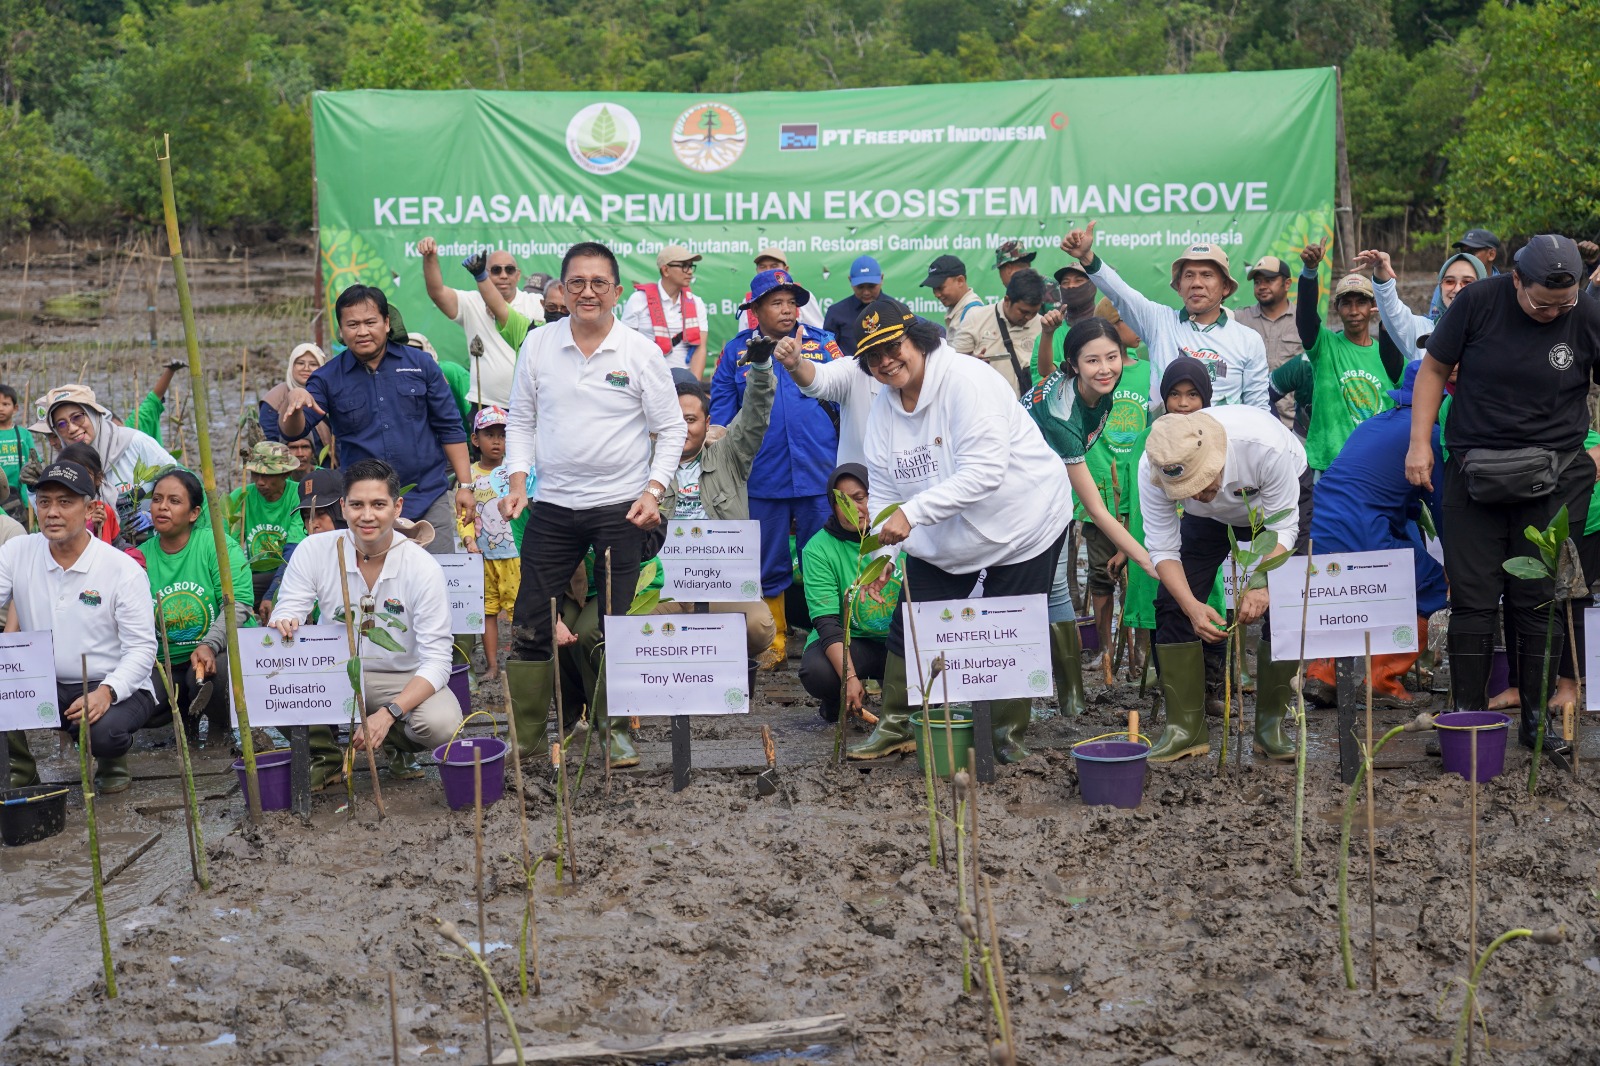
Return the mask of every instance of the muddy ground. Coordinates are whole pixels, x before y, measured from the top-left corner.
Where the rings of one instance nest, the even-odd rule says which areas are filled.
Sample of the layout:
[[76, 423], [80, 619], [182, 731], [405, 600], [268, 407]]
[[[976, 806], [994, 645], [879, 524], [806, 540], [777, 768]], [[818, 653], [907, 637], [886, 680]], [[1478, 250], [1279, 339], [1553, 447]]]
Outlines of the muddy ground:
[[[1352, 888], [1359, 992], [1343, 988], [1334, 894], [1341, 801], [1332, 712], [1312, 713], [1303, 876], [1291, 876], [1293, 769], [1245, 757], [1220, 775], [1214, 758], [1151, 768], [1143, 806], [1130, 812], [1083, 806], [1067, 745], [1119, 727], [1128, 708], [1150, 709], [1129, 683], [1108, 691], [1091, 679], [1089, 714], [1064, 721], [1039, 704], [1030, 761], [1006, 770], [981, 795], [983, 868], [990, 874], [1021, 1061], [1031, 1064], [1445, 1063], [1467, 972], [1468, 792], [1407, 734], [1388, 747], [1377, 783], [1377, 919], [1380, 989], [1369, 990], [1363, 816]], [[395, 976], [402, 1062], [483, 1062], [479, 982], [431, 930], [438, 917], [488, 945], [497, 980], [515, 988], [518, 923], [522, 898], [514, 801], [490, 808], [485, 834], [487, 927], [476, 929], [472, 817], [446, 811], [436, 779], [383, 783], [390, 818], [378, 822], [364, 773], [351, 811], [343, 792], [316, 797], [310, 826], [284, 813], [249, 826], [225, 754], [212, 747], [199, 756], [211, 889], [191, 884], [173, 750], [166, 735], [145, 733], [132, 759], [135, 787], [99, 803], [119, 999], [108, 1000], [100, 974], [81, 805], [73, 795], [65, 834], [0, 856], [0, 1063], [363, 1063], [389, 1060], [388, 974]], [[921, 779], [910, 757], [841, 768], [829, 764], [831, 732], [816, 716], [791, 672], [763, 677], [750, 716], [696, 720], [693, 784], [671, 793], [665, 725], [645, 726], [642, 769], [604, 780], [593, 766], [573, 806], [578, 882], [556, 884], [548, 865], [539, 875], [542, 994], [511, 1005], [528, 1046], [606, 1039], [624, 1044], [662, 1034], [840, 1012], [849, 1018], [841, 1039], [754, 1055], [756, 1062], [984, 1063], [984, 1002], [962, 992], [953, 872], [930, 868]], [[1572, 1064], [1600, 1062], [1600, 1030], [1592, 1005], [1600, 984], [1600, 839], [1595, 830], [1600, 743], [1588, 741], [1582, 777], [1546, 771], [1537, 798], [1526, 795], [1526, 754], [1513, 747], [1505, 774], [1479, 793], [1479, 944], [1505, 928], [1564, 925], [1569, 939], [1554, 947], [1515, 942], [1494, 958], [1480, 991], [1496, 1063]], [[88, 326], [43, 322], [34, 314], [0, 320], [0, 371], [40, 375], [82, 359]], [[296, 266], [281, 273], [281, 312], [234, 314], [258, 336], [231, 336], [225, 310], [205, 318], [218, 354], [253, 342], [285, 350], [299, 335], [291, 297], [306, 278]], [[106, 360], [108, 389], [138, 352], [140, 311], [128, 302], [98, 329], [132, 338]], [[542, 778], [529, 794], [529, 831], [536, 852], [553, 843], [553, 788]], [[31, 734], [46, 781], [76, 781], [76, 761], [47, 733]], [[755, 789], [763, 722], [776, 732], [781, 790], [763, 799]], [[0, 306], [15, 305], [19, 273], [5, 249]], [[262, 357], [262, 388], [275, 379], [278, 359]], [[498, 707], [499, 688], [483, 685], [478, 704]], [[225, 263], [209, 291], [229, 293]], [[1408, 715], [1380, 711], [1378, 729]], [[163, 319], [160, 345], [179, 336]], [[508, 1047], [497, 1016], [493, 1043]]]

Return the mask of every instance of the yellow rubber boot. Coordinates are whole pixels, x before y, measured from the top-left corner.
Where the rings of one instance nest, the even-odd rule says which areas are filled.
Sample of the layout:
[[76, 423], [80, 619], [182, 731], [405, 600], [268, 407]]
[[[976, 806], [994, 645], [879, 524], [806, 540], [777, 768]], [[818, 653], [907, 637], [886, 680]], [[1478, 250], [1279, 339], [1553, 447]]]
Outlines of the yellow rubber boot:
[[774, 596], [764, 598], [765, 603], [771, 612], [775, 626], [775, 635], [771, 644], [759, 661], [759, 668], [764, 671], [775, 671], [785, 669], [787, 662], [787, 630], [785, 600], [785, 593], [780, 593]]

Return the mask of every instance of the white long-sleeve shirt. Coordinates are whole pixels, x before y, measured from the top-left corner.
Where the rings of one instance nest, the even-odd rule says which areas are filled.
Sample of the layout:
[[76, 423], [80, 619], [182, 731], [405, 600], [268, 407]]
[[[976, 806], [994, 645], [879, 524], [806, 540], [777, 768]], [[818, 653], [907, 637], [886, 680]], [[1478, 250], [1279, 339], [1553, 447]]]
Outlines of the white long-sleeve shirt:
[[1066, 469], [1004, 380], [985, 364], [942, 345], [927, 357], [924, 379], [915, 410], [906, 412], [897, 389], [883, 387], [873, 404], [865, 441], [871, 515], [896, 502], [913, 529], [903, 547], [909, 554], [951, 573], [972, 573], [984, 567], [1025, 561], [1039, 554], [1065, 531], [1073, 512]]
[[1148, 347], [1151, 364], [1151, 404], [1159, 403], [1159, 386], [1168, 364], [1182, 354], [1196, 358], [1206, 365], [1213, 384], [1213, 406], [1242, 404], [1268, 411], [1270, 377], [1264, 344], [1259, 334], [1223, 309], [1215, 324], [1202, 325], [1193, 321], [1186, 312], [1151, 300], [1128, 285], [1106, 262], [1097, 259], [1089, 276]]
[[84, 682], [83, 656], [87, 656], [87, 681], [110, 686], [118, 703], [140, 689], [153, 692], [152, 677], [157, 651], [153, 604], [148, 580], [139, 565], [125, 553], [91, 536], [87, 547], [70, 568], [63, 568], [51, 555], [48, 542], [42, 532], [13, 539], [0, 546], [0, 610], [14, 601], [22, 631], [50, 630], [52, 634], [57, 682], [75, 686]]
[[[1283, 512], [1283, 516], [1265, 527], [1277, 533], [1279, 543], [1292, 551], [1299, 532], [1299, 481], [1307, 467], [1306, 454], [1300, 441], [1276, 416], [1252, 407], [1237, 405], [1204, 410], [1222, 426], [1228, 443], [1221, 489], [1210, 503], [1191, 499], [1183, 501], [1184, 514], [1207, 518], [1237, 527], [1250, 527], [1250, 507], [1258, 509], [1264, 517]], [[1138, 485], [1145, 526], [1145, 546], [1154, 563], [1180, 559], [1181, 540], [1178, 507], [1153, 478], [1147, 454], [1138, 463]]]
[[364, 666], [373, 670], [411, 674], [428, 681], [437, 692], [447, 686], [452, 668], [452, 643], [449, 602], [444, 574], [432, 555], [396, 531], [393, 546], [387, 551], [376, 586], [369, 587], [360, 571], [354, 537], [349, 530], [334, 530], [309, 536], [297, 546], [286, 567], [270, 622], [291, 619], [303, 623], [316, 605], [324, 622], [344, 619], [337, 544], [342, 540], [352, 609], [359, 611], [362, 597], [371, 595], [374, 612], [394, 614], [407, 628], [400, 631], [377, 621], [403, 650], [392, 653], [363, 638], [360, 648]]
[[[570, 317], [530, 332], [523, 343], [516, 368], [507, 428], [506, 466], [511, 473], [531, 471], [537, 461], [536, 500], [573, 509], [588, 509], [636, 500], [652, 480], [664, 486], [671, 485], [687, 434], [671, 373], [657, 346], [617, 320], [591, 357], [585, 357], [572, 339]], [[656, 435], [653, 456], [650, 435]]]
[[1396, 279], [1392, 278], [1383, 282], [1374, 281], [1373, 288], [1381, 320], [1384, 328], [1409, 361], [1419, 358], [1426, 351], [1425, 341], [1433, 331], [1435, 322], [1426, 316], [1415, 314], [1400, 298]]
[[810, 386], [801, 386], [800, 391], [806, 396], [839, 404], [839, 440], [836, 455], [836, 465], [852, 463], [866, 465], [864, 446], [869, 416], [875, 399], [883, 387], [877, 379], [862, 372], [856, 359], [838, 359], [827, 362], [810, 364], [816, 372]]

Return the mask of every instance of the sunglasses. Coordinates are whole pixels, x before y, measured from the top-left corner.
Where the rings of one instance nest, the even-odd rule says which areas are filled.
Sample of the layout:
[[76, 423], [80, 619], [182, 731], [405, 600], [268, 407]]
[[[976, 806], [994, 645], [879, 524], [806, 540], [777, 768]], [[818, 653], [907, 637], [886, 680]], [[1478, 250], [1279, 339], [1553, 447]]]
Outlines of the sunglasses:
[[496, 265], [488, 267], [488, 274], [498, 276], [509, 276], [518, 273], [518, 268], [514, 265]]

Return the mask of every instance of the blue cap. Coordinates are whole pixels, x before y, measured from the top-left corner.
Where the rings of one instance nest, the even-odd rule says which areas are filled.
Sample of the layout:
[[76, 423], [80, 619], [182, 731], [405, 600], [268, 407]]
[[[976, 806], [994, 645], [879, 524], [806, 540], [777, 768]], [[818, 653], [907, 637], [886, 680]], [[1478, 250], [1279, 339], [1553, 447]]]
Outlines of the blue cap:
[[1422, 363], [1421, 358], [1408, 363], [1405, 367], [1400, 385], [1396, 389], [1387, 390], [1390, 397], [1399, 406], [1411, 406], [1413, 402], [1413, 393], [1415, 380]]
[[872, 256], [862, 256], [854, 259], [849, 272], [849, 281], [852, 286], [860, 284], [881, 284], [883, 279], [880, 265]]
[[786, 289], [794, 294], [797, 306], [803, 306], [810, 302], [811, 297], [809, 292], [795, 281], [785, 267], [759, 272], [752, 279], [749, 296], [745, 302], [737, 307], [740, 312], [755, 305], [771, 292], [780, 289]]

